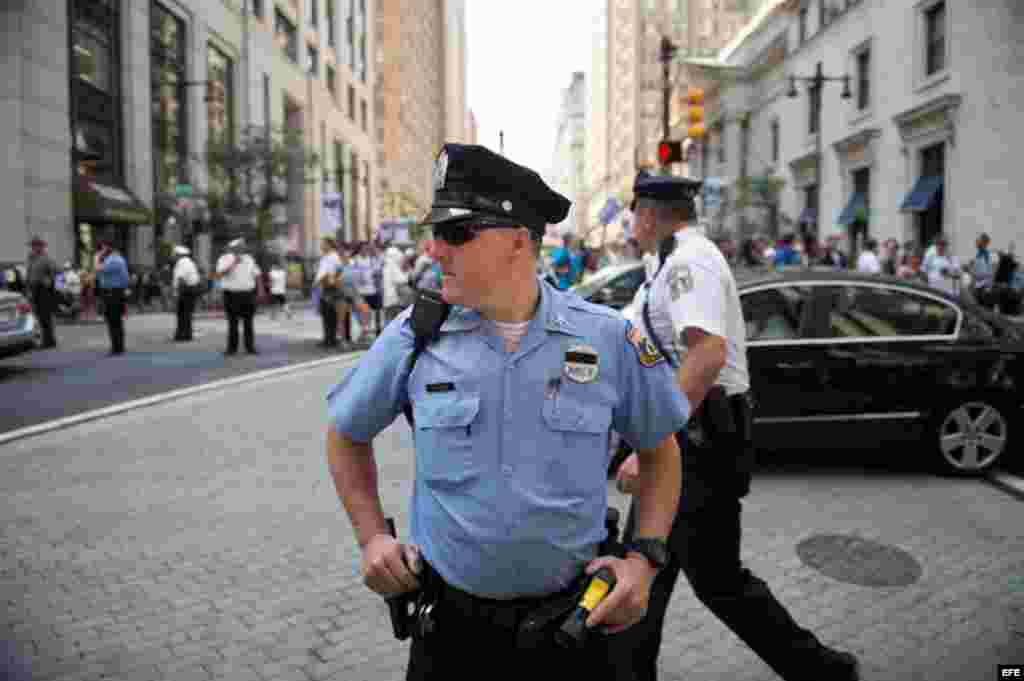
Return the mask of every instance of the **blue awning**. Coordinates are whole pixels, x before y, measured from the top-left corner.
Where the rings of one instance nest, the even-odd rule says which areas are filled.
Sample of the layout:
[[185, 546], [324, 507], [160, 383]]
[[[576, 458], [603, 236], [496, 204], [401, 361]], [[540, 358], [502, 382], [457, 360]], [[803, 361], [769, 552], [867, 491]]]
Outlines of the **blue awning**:
[[900, 211], [922, 212], [928, 209], [932, 204], [936, 197], [941, 191], [943, 187], [943, 178], [940, 176], [923, 176], [918, 179], [913, 188], [905, 198], [900, 206]]
[[600, 212], [598, 218], [599, 223], [603, 226], [608, 225], [621, 211], [623, 206], [619, 201], [614, 198], [608, 198], [605, 203]]
[[866, 198], [861, 192], [855, 192], [837, 220], [837, 224], [845, 226], [854, 222], [866, 210], [867, 206]]
[[798, 224], [810, 225], [817, 223], [816, 214], [816, 210], [814, 207], [808, 206], [801, 213], [798, 220]]

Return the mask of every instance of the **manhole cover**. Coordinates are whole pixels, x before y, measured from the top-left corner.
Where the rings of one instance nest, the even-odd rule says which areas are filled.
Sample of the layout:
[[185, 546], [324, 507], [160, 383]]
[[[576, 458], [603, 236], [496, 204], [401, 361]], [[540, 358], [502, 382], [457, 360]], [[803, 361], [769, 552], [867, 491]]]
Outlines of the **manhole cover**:
[[857, 585], [874, 587], [908, 586], [919, 580], [922, 574], [922, 567], [909, 553], [899, 548], [853, 535], [823, 534], [810, 537], [798, 543], [796, 551], [803, 563], [836, 580]]

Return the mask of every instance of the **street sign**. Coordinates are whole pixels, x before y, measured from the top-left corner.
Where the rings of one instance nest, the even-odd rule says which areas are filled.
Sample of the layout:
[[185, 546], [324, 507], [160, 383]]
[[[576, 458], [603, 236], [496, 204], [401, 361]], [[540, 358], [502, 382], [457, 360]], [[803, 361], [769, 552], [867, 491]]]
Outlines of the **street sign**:
[[193, 194], [193, 189], [192, 185], [188, 184], [178, 184], [175, 188], [175, 195], [178, 197], [191, 197]]

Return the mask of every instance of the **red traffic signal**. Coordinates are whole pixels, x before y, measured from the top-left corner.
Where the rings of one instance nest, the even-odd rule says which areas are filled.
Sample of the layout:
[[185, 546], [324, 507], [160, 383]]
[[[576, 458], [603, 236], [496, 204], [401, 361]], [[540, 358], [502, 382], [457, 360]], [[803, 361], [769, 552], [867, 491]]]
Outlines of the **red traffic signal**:
[[668, 165], [672, 163], [683, 162], [682, 146], [680, 141], [663, 140], [659, 143], [658, 150], [658, 157], [661, 165]]

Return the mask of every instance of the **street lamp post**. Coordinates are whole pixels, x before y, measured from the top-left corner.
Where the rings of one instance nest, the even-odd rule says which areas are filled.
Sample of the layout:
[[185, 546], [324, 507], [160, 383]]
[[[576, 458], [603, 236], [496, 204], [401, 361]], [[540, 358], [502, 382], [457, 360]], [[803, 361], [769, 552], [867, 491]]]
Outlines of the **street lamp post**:
[[818, 62], [813, 77], [789, 75], [790, 85], [787, 95], [791, 99], [797, 97], [796, 81], [807, 83], [808, 92], [816, 106], [814, 113], [816, 136], [815, 184], [816, 190], [815, 203], [815, 229], [821, 219], [822, 191], [822, 120], [822, 101], [821, 92], [825, 82], [843, 82], [843, 89], [840, 95], [841, 99], [850, 99], [852, 95], [850, 91], [850, 76], [824, 76], [822, 64]]

